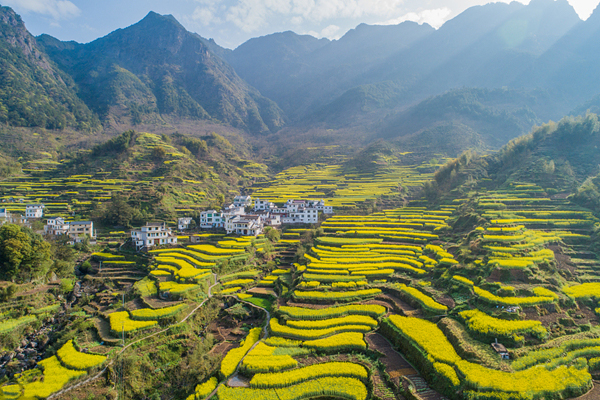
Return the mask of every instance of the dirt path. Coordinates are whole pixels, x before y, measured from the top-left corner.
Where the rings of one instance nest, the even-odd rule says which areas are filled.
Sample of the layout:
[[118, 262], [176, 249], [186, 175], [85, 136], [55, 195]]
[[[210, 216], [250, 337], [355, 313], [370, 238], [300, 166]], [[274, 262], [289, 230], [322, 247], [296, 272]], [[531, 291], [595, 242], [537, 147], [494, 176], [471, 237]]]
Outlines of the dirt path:
[[379, 360], [386, 366], [386, 371], [390, 376], [396, 386], [400, 386], [400, 376], [412, 375], [419, 374], [406, 359], [394, 349], [390, 343], [379, 333], [374, 332], [366, 335], [365, 339], [369, 345], [369, 349], [376, 350], [386, 355]]
[[[228, 297], [233, 297], [246, 304], [250, 306], [261, 310], [265, 312], [267, 317], [265, 326], [263, 329], [263, 337], [256, 342], [246, 353], [242, 358], [238, 364], [233, 374], [227, 380], [227, 382], [237, 379], [239, 369], [243, 362], [246, 356], [264, 339], [268, 338], [271, 315], [269, 311], [261, 307], [249, 302], [240, 299], [236, 296], [225, 296]], [[217, 392], [219, 388], [225, 381], [219, 383], [216, 387], [204, 400], [207, 400], [214, 396]], [[240, 381], [235, 386], [243, 386], [244, 381]]]
[[386, 371], [398, 389], [402, 384], [401, 376], [404, 376], [410, 380], [421, 398], [425, 400], [447, 400], [442, 395], [430, 388], [426, 381], [422, 378], [417, 370], [405, 359], [403, 355], [397, 352], [386, 338], [377, 332], [373, 332], [366, 335], [365, 337], [370, 349], [379, 351], [386, 356], [379, 359], [386, 367]]
[[[219, 284], [217, 274], [213, 272], [215, 283], [208, 288], [208, 297], [204, 300], [196, 307], [183, 319], [179, 322], [161, 330], [130, 343], [121, 349], [115, 356], [116, 357], [120, 355], [133, 345], [140, 342], [163, 333], [167, 331], [174, 326], [184, 323], [201, 307], [212, 297], [212, 289]], [[96, 375], [74, 385], [63, 389], [51, 395], [47, 398], [48, 400], [57, 398], [57, 399], [65, 393], [77, 387], [79, 387], [101, 377], [103, 374], [114, 361], [110, 360], [104, 369]]]
[[575, 400], [596, 400], [600, 399], [600, 381], [596, 380], [593, 380], [593, 387], [590, 391], [583, 395], [574, 399]]

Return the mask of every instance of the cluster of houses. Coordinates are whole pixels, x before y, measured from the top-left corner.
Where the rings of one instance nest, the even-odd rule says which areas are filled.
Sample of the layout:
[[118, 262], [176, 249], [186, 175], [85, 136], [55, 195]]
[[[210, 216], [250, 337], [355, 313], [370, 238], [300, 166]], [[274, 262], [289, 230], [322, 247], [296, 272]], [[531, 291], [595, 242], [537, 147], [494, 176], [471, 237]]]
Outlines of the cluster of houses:
[[[256, 199], [253, 206], [251, 196], [235, 196], [233, 203], [228, 205], [221, 210], [208, 210], [200, 213], [199, 229], [223, 229], [229, 234], [235, 234], [247, 236], [256, 236], [264, 232], [266, 226], [278, 227], [284, 224], [309, 224], [318, 223], [319, 213], [332, 214], [333, 210], [331, 206], [326, 206], [323, 200], [316, 201], [294, 200], [288, 200], [282, 207], [278, 207], [273, 203], [266, 200]], [[140, 228], [131, 231], [131, 238], [137, 249], [149, 248], [156, 246], [177, 244], [177, 234], [163, 222], [150, 222]], [[96, 232], [92, 221], [66, 221], [61, 217], [48, 218], [44, 228], [44, 233], [52, 236], [68, 235], [71, 243], [78, 243], [88, 237], [94, 242], [96, 238]], [[31, 227], [30, 219], [43, 219], [45, 205], [41, 204], [26, 205], [26, 215], [13, 215], [5, 208], [0, 208], [0, 226], [5, 223], [15, 223]], [[185, 231], [196, 225], [192, 217], [178, 218], [177, 231]]]
[[61, 235], [68, 235], [70, 239], [69, 243], [79, 243], [85, 240], [88, 236], [93, 243], [96, 239], [96, 232], [94, 228], [93, 221], [66, 221], [61, 217], [55, 217], [53, 218], [49, 218], [44, 228], [44, 233], [48, 235], [58, 236]]
[[[66, 221], [61, 217], [48, 218], [44, 228], [44, 234], [56, 236], [61, 235], [68, 235], [72, 244], [82, 242], [88, 236], [93, 242], [96, 238], [96, 233], [92, 221]], [[25, 216], [18, 214], [14, 214], [10, 212], [5, 208], [0, 208], [0, 226], [6, 223], [18, 224], [24, 226], [31, 227], [32, 220], [41, 220], [44, 215], [45, 204], [27, 204], [25, 211]]]
[[200, 214], [200, 228], [205, 229], [212, 229], [223, 228], [228, 234], [251, 235], [255, 236], [263, 233], [265, 225], [275, 227], [285, 224], [312, 224], [318, 222], [319, 212], [326, 214], [332, 214], [334, 209], [330, 206], [326, 206], [323, 200], [316, 201], [294, 200], [289, 200], [281, 207], [277, 207], [274, 203], [257, 198], [251, 211], [245, 211], [252, 206], [252, 196], [236, 196], [233, 203], [220, 211], [212, 210], [205, 211]]
[[[326, 206], [323, 200], [316, 201], [288, 200], [282, 207], [278, 207], [273, 203], [266, 200], [256, 199], [252, 208], [252, 196], [236, 196], [232, 204], [227, 205], [221, 210], [208, 210], [200, 213], [199, 228], [204, 229], [223, 229], [229, 234], [235, 234], [247, 236], [256, 236], [264, 232], [266, 226], [278, 227], [284, 224], [312, 224], [318, 222], [320, 212], [327, 214], [332, 214], [334, 209], [330, 206]], [[173, 230], [164, 223], [148, 223], [144, 226], [131, 232], [131, 237], [138, 250], [159, 245], [171, 245], [177, 243], [177, 237]], [[190, 229], [195, 222], [190, 217], [178, 218], [177, 228], [180, 232]], [[194, 242], [194, 236], [190, 240]]]
[[6, 223], [20, 224], [26, 226], [31, 226], [30, 219], [41, 219], [43, 216], [45, 206], [42, 204], [30, 204], [26, 205], [25, 216], [21, 214], [14, 214], [10, 212], [7, 208], [0, 208], [0, 226]]

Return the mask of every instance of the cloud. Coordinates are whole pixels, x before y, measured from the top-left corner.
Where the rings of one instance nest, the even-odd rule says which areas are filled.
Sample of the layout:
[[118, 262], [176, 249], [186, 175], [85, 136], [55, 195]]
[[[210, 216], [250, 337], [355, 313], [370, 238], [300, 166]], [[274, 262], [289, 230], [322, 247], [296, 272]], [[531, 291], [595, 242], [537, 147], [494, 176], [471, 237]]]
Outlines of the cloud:
[[340, 38], [334, 35], [340, 30], [340, 27], [335, 25], [329, 25], [328, 27], [324, 28], [321, 32], [322, 37], [326, 37], [331, 39]]
[[213, 23], [219, 23], [222, 21], [214, 15], [214, 11], [209, 8], [205, 8], [197, 7], [192, 14], [192, 19], [198, 21], [204, 25], [209, 25]]
[[73, 18], [78, 16], [81, 14], [81, 10], [74, 4], [70, 1], [66, 0], [5, 0], [5, 4], [14, 8], [21, 13], [36, 13], [49, 16], [56, 20]]
[[446, 7], [442, 8], [425, 10], [418, 12], [411, 12], [404, 15], [398, 18], [393, 19], [378, 23], [378, 25], [396, 25], [401, 23], [405, 21], [411, 21], [416, 22], [420, 24], [426, 23], [437, 29], [438, 28], [443, 25], [447, 17], [451, 14], [451, 10]]
[[213, 0], [195, 0], [199, 4], [192, 15], [193, 19], [206, 23], [216, 23], [213, 16], [218, 15], [224, 20], [232, 23], [240, 29], [246, 32], [253, 32], [265, 27], [275, 19], [297, 25], [304, 22], [320, 23], [327, 20], [343, 18], [358, 18], [370, 16], [383, 17], [387, 15], [399, 13], [404, 0], [235, 0], [228, 2]]
[[586, 20], [592, 13], [598, 5], [598, 1], [582, 0], [569, 0], [569, 2], [578, 14], [581, 19]]
[[336, 25], [330, 25], [323, 29], [319, 32], [312, 30], [300, 34], [306, 34], [320, 39], [323, 38], [327, 38], [332, 40], [336, 40], [340, 38], [343, 34], [340, 27]]

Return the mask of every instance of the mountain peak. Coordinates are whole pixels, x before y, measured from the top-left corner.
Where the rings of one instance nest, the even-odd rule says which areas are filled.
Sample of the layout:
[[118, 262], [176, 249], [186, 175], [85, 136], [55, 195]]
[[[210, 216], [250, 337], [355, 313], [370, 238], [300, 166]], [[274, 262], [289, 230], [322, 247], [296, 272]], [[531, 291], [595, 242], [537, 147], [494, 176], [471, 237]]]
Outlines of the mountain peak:
[[170, 24], [185, 30], [185, 29], [174, 16], [170, 14], [164, 15], [157, 13], [151, 10], [146, 16], [135, 25], [140, 25], [144, 26], [149, 25], [155, 25], [159, 24], [163, 25]]

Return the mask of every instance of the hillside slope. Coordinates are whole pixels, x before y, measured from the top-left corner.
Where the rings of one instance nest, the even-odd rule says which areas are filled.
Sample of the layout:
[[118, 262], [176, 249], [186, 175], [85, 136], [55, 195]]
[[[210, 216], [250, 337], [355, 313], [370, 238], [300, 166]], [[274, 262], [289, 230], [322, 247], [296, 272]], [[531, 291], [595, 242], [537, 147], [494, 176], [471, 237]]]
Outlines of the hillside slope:
[[446, 196], [456, 190], [466, 193], [477, 187], [494, 190], [524, 182], [537, 185], [549, 193], [561, 193], [562, 199], [570, 194], [576, 194], [591, 189], [588, 193], [580, 196], [580, 202], [589, 208], [600, 210], [600, 195], [593, 197], [593, 191], [599, 190], [595, 185], [599, 173], [598, 162], [600, 155], [600, 150], [597, 145], [600, 135], [600, 122], [597, 114], [589, 114], [584, 117], [566, 117], [557, 123], [551, 122], [535, 128], [528, 134], [512, 140], [496, 154], [482, 157], [469, 152], [463, 154], [460, 158], [449, 163], [436, 172], [433, 184], [426, 189], [431, 197]]
[[37, 126], [49, 129], [62, 129], [69, 127], [85, 131], [92, 131], [98, 129], [99, 121], [82, 101], [78, 98], [77, 90], [72, 79], [58, 68], [38, 45], [37, 41], [27, 30], [21, 18], [9, 7], [0, 7], [0, 71], [2, 77], [0, 81], [0, 122], [15, 126]]
[[276, 105], [242, 80], [224, 60], [210, 51], [202, 38], [185, 30], [172, 16], [164, 16], [151, 12], [142, 20], [126, 29], [120, 29], [90, 43], [61, 42], [44, 34], [39, 40], [53, 59], [71, 75], [80, 88], [82, 99], [95, 111], [104, 118], [129, 118], [135, 123], [154, 118], [163, 113], [191, 119], [217, 120], [256, 133], [262, 133], [279, 129], [284, 123], [284, 115]]

